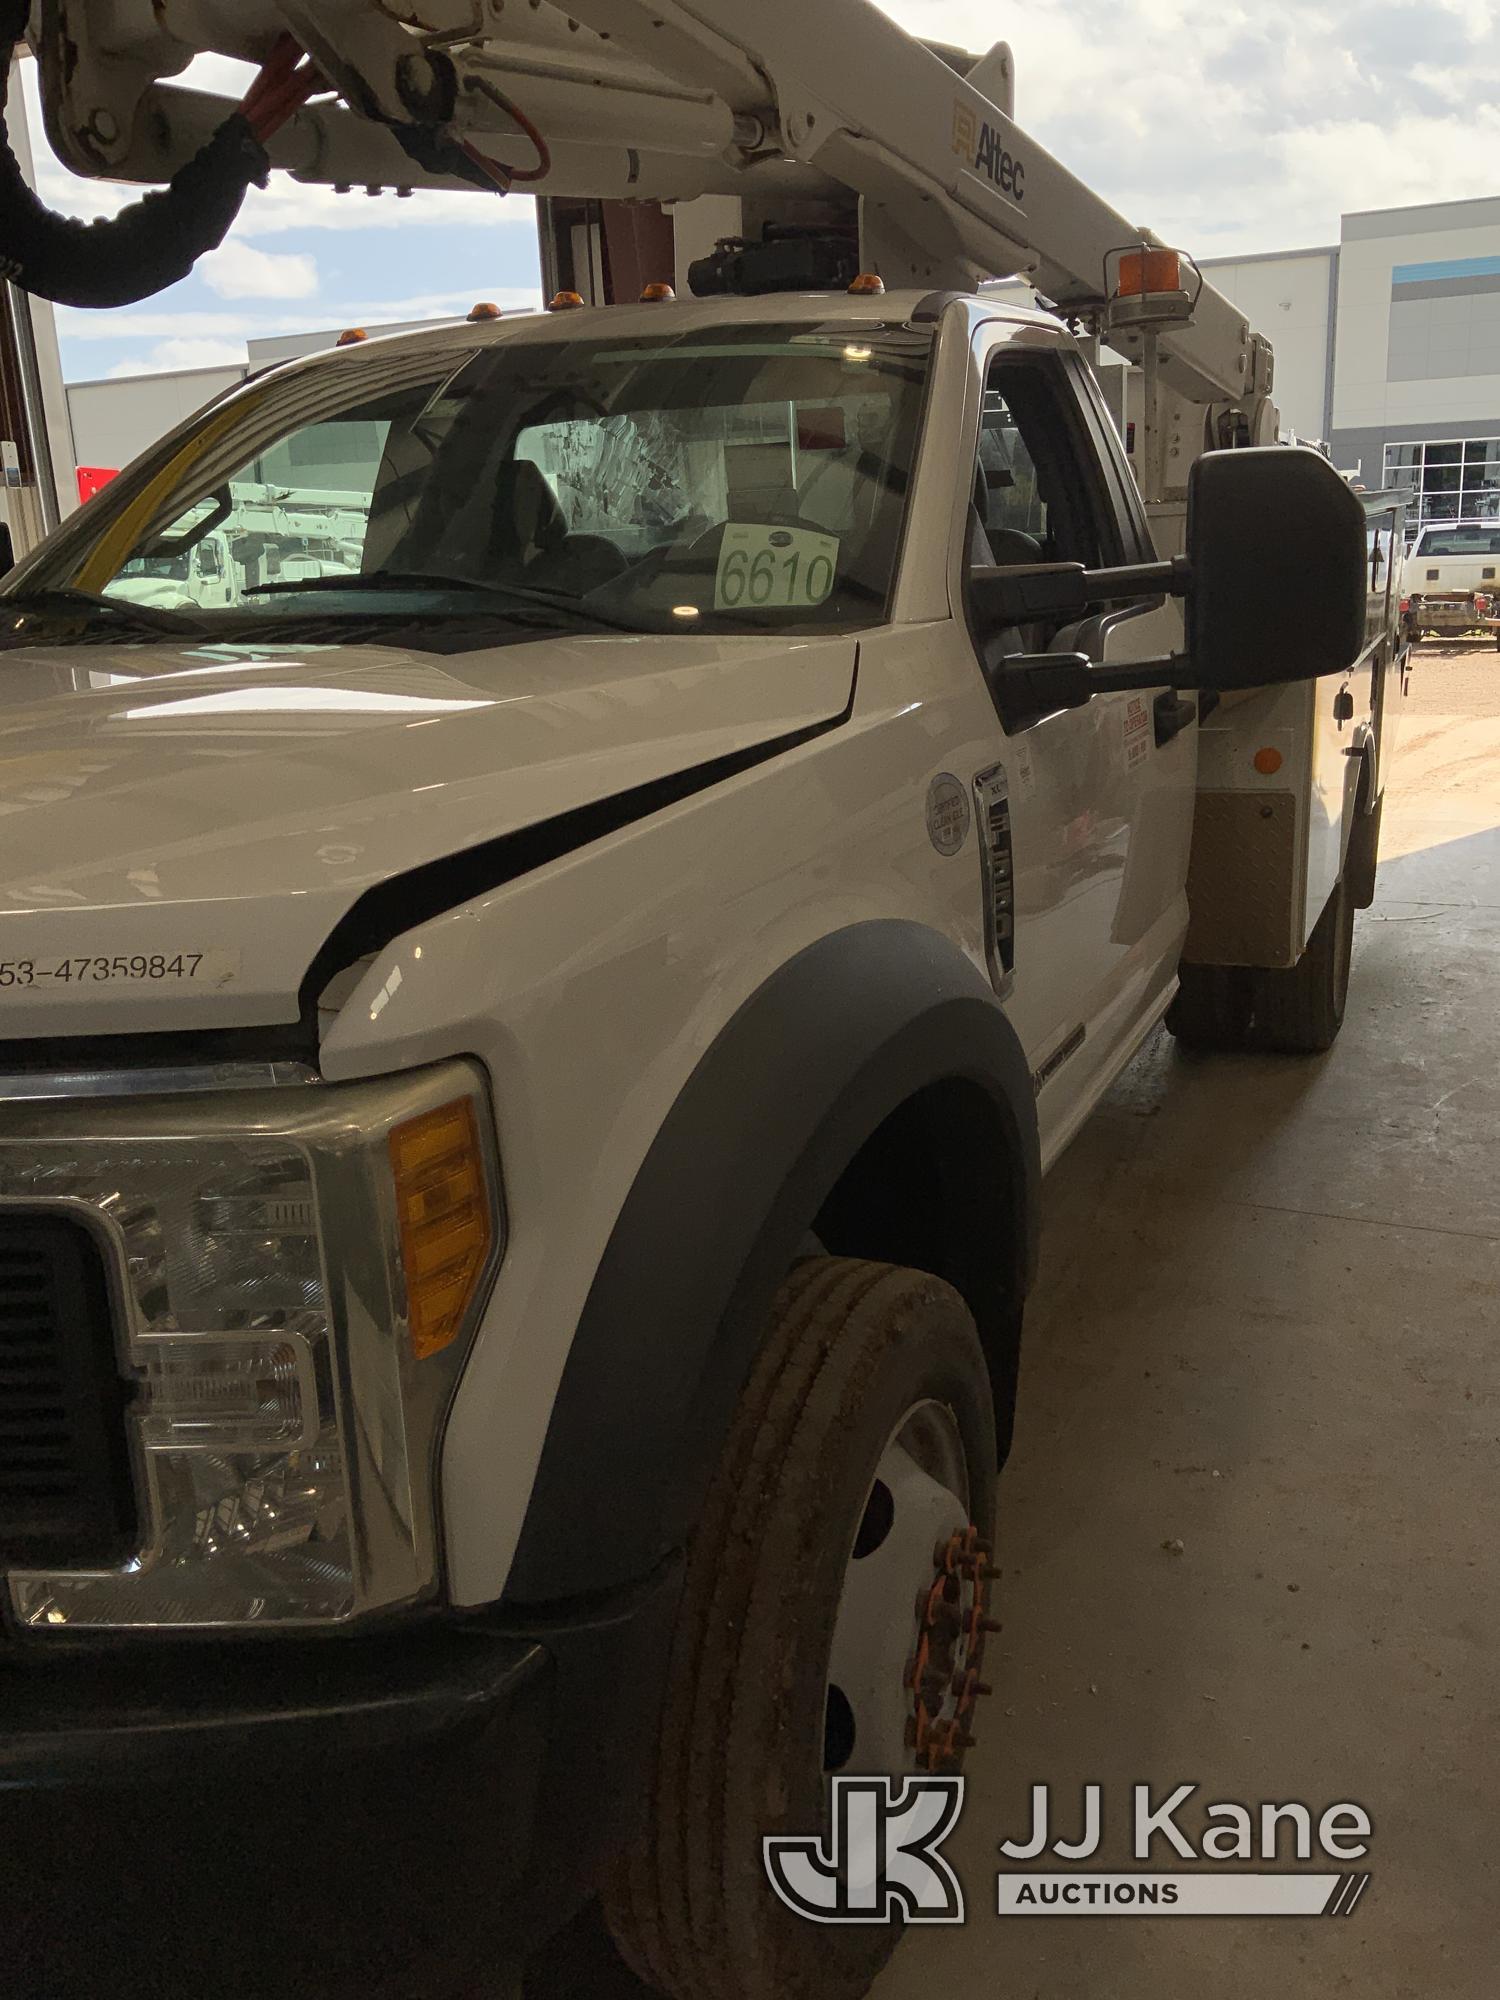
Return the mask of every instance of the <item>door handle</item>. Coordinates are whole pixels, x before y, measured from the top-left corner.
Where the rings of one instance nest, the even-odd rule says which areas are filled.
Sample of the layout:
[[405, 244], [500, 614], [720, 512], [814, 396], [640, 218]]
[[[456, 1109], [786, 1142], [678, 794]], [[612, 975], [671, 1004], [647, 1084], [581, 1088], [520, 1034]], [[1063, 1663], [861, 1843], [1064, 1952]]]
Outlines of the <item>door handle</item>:
[[1198, 718], [1198, 705], [1196, 700], [1184, 700], [1172, 690], [1168, 689], [1156, 697], [1153, 706], [1156, 746], [1160, 748], [1177, 736], [1182, 730]]

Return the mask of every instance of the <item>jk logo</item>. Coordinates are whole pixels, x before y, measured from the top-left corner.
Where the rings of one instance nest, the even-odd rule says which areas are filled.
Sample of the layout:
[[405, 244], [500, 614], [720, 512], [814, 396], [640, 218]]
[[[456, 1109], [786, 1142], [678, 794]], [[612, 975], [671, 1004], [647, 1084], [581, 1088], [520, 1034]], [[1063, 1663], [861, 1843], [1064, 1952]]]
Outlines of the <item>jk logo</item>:
[[835, 1778], [832, 1782], [832, 1825], [828, 1851], [817, 1838], [767, 1836], [763, 1842], [764, 1864], [777, 1897], [799, 1916], [824, 1924], [961, 1923], [965, 1917], [962, 1885], [938, 1849], [956, 1824], [963, 1803], [963, 1778]]

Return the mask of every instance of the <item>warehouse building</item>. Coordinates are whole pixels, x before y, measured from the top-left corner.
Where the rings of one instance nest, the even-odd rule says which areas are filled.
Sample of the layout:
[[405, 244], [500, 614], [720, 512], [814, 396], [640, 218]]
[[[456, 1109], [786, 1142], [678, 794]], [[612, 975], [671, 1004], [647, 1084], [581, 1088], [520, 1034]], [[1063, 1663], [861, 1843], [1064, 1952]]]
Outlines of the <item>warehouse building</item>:
[[1500, 518], [1500, 197], [1347, 214], [1336, 246], [1204, 263], [1212, 282], [1272, 339], [1277, 358], [1276, 397], [1286, 426], [1303, 438], [1326, 440], [1339, 467], [1357, 472], [1368, 487], [1394, 487], [1410, 494], [1412, 521]]

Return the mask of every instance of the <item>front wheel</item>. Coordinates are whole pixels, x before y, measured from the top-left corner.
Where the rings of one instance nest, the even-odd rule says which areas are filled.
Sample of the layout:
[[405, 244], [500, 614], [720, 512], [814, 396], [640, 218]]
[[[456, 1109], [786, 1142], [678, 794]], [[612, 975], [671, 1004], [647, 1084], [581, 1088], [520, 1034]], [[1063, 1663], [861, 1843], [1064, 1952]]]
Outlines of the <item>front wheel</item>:
[[674, 2000], [859, 2000], [900, 1939], [889, 1926], [828, 1927], [795, 1916], [778, 1902], [763, 1871], [762, 1838], [826, 1834], [831, 1776], [958, 1770], [971, 1738], [989, 1620], [989, 1549], [997, 1465], [991, 1382], [972, 1317], [955, 1291], [930, 1275], [877, 1263], [816, 1256], [798, 1263], [780, 1289], [770, 1330], [743, 1396], [691, 1547], [646, 1825], [605, 1891], [606, 1915], [621, 1950], [643, 1980]]

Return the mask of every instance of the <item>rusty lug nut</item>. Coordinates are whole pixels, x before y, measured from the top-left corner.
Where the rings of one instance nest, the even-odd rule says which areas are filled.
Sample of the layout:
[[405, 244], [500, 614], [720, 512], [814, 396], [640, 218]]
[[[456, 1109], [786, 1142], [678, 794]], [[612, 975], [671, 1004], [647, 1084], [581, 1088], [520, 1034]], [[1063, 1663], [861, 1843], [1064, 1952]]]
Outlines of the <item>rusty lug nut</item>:
[[978, 1622], [979, 1630], [984, 1633], [999, 1633], [1003, 1628], [999, 1620], [989, 1617], [982, 1617]]

